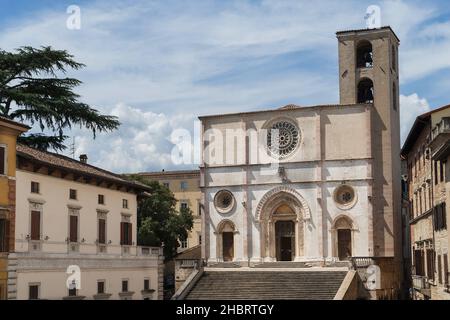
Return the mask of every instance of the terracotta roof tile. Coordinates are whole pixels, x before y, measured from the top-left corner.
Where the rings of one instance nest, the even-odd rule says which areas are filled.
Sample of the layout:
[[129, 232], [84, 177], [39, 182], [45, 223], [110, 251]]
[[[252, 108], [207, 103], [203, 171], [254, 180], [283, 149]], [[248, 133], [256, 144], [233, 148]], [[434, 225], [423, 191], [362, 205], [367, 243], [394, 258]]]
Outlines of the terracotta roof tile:
[[187, 249], [180, 253], [175, 256], [175, 260], [197, 260], [201, 259], [201, 247], [202, 246], [198, 245], [191, 248]]
[[54, 167], [91, 176], [97, 178], [102, 178], [106, 180], [124, 185], [134, 186], [147, 191], [149, 187], [141, 183], [129, 181], [116, 174], [88, 164], [80, 162], [71, 158], [59, 154], [38, 150], [21, 144], [17, 144], [17, 156], [25, 158], [31, 161], [45, 164]]

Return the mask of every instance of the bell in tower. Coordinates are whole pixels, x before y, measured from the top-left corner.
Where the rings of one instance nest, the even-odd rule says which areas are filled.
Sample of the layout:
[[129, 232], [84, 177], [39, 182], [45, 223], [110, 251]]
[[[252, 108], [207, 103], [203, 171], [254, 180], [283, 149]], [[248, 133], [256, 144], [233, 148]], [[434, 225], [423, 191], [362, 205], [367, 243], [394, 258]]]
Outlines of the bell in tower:
[[367, 78], [360, 81], [358, 87], [358, 103], [373, 103], [374, 101], [373, 83], [369, 78], [368, 80]]

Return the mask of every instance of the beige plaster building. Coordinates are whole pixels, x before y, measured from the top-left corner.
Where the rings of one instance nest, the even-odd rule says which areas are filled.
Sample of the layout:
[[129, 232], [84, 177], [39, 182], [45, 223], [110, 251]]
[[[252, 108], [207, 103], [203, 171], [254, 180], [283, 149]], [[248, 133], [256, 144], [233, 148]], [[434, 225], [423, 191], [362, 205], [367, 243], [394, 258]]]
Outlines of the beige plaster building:
[[202, 241], [201, 222], [202, 209], [200, 185], [200, 174], [199, 170], [185, 170], [183, 171], [169, 171], [153, 172], [139, 173], [140, 176], [152, 181], [157, 181], [165, 186], [173, 193], [177, 203], [176, 209], [180, 210], [181, 207], [185, 206], [191, 209], [194, 219], [194, 224], [192, 229], [189, 233], [187, 239], [180, 239], [180, 245], [178, 249], [179, 252], [200, 245]]
[[123, 179], [122, 177], [88, 164], [86, 156], [80, 157], [80, 161], [52, 153], [39, 151], [22, 145], [17, 145], [15, 251], [10, 253], [8, 261], [8, 299], [162, 299], [162, 280], [163, 258], [161, 248], [138, 247], [136, 239], [137, 198], [144, 195], [148, 187]]
[[341, 261], [367, 259], [379, 268], [380, 276], [376, 282], [376, 287], [367, 287], [375, 298], [396, 298], [402, 285], [402, 258], [401, 213], [398, 54], [399, 40], [389, 26], [377, 29], [338, 32], [340, 104], [311, 106], [290, 105], [273, 110], [204, 116], [200, 117], [202, 125], [202, 159], [200, 178], [204, 206], [202, 256], [210, 266], [223, 263], [231, 263], [237, 266], [254, 266], [281, 261], [316, 263], [320, 265]]
[[449, 208], [447, 199], [449, 195], [448, 177], [449, 177], [447, 162], [449, 155], [448, 145], [450, 141], [450, 106], [445, 106], [418, 116], [408, 136], [402, 149], [402, 154], [407, 164], [407, 174], [411, 233], [412, 269], [413, 285], [416, 299], [450, 299], [449, 286], [449, 271], [448, 267], [449, 261], [449, 240], [447, 226]]

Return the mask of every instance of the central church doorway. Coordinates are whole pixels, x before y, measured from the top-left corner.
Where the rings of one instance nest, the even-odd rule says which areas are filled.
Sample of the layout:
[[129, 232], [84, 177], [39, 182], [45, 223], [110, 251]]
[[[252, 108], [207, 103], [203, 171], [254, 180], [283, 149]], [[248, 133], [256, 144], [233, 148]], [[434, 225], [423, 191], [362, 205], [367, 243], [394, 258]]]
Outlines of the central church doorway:
[[228, 261], [233, 261], [234, 253], [234, 233], [232, 232], [223, 232], [222, 236], [223, 240], [223, 261], [227, 262]]
[[292, 261], [294, 257], [295, 251], [295, 225], [293, 221], [277, 221], [275, 224], [276, 246], [276, 257], [277, 261]]

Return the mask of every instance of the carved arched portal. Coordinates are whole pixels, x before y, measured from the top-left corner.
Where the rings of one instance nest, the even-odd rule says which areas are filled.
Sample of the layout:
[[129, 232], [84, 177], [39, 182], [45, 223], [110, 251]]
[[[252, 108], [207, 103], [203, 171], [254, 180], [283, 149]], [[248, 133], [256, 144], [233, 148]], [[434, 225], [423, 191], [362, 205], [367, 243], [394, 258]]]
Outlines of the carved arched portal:
[[309, 218], [309, 209], [304, 199], [295, 190], [288, 187], [279, 187], [268, 192], [262, 199], [258, 205], [256, 215], [260, 225], [260, 239], [261, 257], [265, 261], [288, 261], [297, 260], [304, 255], [304, 217]]

